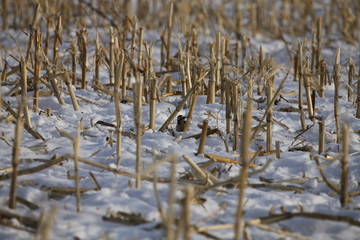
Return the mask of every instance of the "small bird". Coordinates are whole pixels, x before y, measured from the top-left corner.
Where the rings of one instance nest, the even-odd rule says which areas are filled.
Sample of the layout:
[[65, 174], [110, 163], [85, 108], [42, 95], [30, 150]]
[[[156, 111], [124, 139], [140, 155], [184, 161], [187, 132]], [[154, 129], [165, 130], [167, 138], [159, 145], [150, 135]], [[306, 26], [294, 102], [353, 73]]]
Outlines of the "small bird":
[[180, 132], [183, 131], [186, 123], [186, 119], [187, 117], [182, 115], [178, 115], [177, 120], [176, 131]]

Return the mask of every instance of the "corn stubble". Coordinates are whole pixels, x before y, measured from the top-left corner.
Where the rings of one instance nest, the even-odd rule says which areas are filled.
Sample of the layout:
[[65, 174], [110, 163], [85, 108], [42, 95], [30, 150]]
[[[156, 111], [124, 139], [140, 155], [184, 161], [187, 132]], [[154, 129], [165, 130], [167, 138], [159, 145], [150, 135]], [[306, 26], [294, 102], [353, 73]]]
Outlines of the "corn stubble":
[[[231, 18], [225, 11], [228, 0], [215, 6], [200, 0], [167, 1], [138, 1], [138, 8], [134, 9], [131, 0], [117, 1], [114, 6], [108, 1], [28, 1], [28, 8], [19, 0], [2, 0], [2, 30], [11, 29], [29, 31], [27, 51], [18, 53], [26, 56], [20, 60], [11, 54], [20, 67], [10, 69], [6, 60], [2, 70], [0, 84], [6, 84], [9, 76], [19, 74], [18, 84], [7, 94], [13, 96], [20, 88], [21, 98], [16, 111], [0, 97], [0, 105], [15, 118], [15, 138], [12, 144], [13, 154], [10, 174], [0, 176], [0, 180], [11, 179], [9, 207], [16, 209], [17, 175], [32, 174], [55, 165], [68, 158], [74, 158], [75, 188], [61, 191], [76, 195], [76, 210], [80, 213], [81, 194], [89, 189], [80, 189], [79, 162], [135, 180], [136, 188], [141, 188], [141, 181], [152, 181], [162, 223], [167, 239], [190, 239], [193, 234], [216, 238], [209, 230], [233, 229], [235, 239], [251, 239], [250, 226], [286, 236], [304, 239], [301, 235], [270, 227], [270, 223], [296, 217], [343, 221], [356, 225], [356, 221], [344, 217], [334, 218], [329, 215], [301, 212], [248, 220], [243, 216], [246, 209], [246, 187], [257, 187], [248, 183], [250, 166], [259, 154], [273, 153], [273, 142], [276, 143], [277, 158], [281, 158], [279, 141], [273, 138], [272, 130], [275, 123], [274, 106], [283, 93], [283, 89], [289, 75], [298, 83], [297, 92], [299, 119], [303, 133], [308, 130], [307, 119], [319, 125], [319, 142], [318, 154], [312, 153], [324, 182], [338, 195], [341, 206], [346, 207], [356, 193], [349, 191], [349, 124], [341, 124], [339, 110], [339, 90], [344, 84], [344, 72], [340, 56], [340, 47], [336, 52], [332, 75], [329, 70], [329, 63], [323, 58], [321, 50], [328, 45], [325, 36], [338, 32], [343, 41], [353, 45], [360, 40], [360, 22], [353, 19], [360, 14], [360, 5], [353, 1], [333, 1], [333, 8], [323, 6], [324, 14], [320, 17], [316, 14], [313, 1], [280, 1], [282, 8], [278, 8], [270, 1], [230, 1], [234, 12]], [[116, 169], [82, 158], [79, 154], [79, 146], [83, 135], [72, 136], [63, 131], [58, 131], [72, 139], [74, 154], [64, 156], [55, 156], [50, 162], [35, 169], [19, 170], [19, 154], [23, 127], [35, 138], [46, 141], [32, 126], [27, 95], [28, 87], [34, 90], [32, 105], [33, 112], [42, 112], [39, 106], [46, 91], [53, 94], [60, 105], [64, 105], [63, 94], [69, 94], [75, 111], [81, 111], [82, 101], [92, 104], [97, 104], [76, 95], [76, 88], [97, 92], [111, 97], [115, 103], [116, 124], [101, 122], [111, 128], [110, 145], [116, 141]], [[161, 165], [157, 162], [146, 171], [141, 169], [141, 136], [148, 129], [165, 133], [172, 132], [171, 124], [181, 110], [187, 111], [187, 120], [183, 131], [188, 131], [197, 124], [193, 122], [198, 95], [206, 95], [206, 104], [220, 103], [225, 105], [226, 129], [210, 129], [208, 119], [203, 122], [197, 154], [206, 156], [206, 139], [209, 134], [216, 134], [223, 139], [227, 149], [230, 140], [234, 151], [240, 152], [241, 166], [237, 180], [221, 182], [213, 172], [205, 169], [215, 163], [214, 158], [202, 166], [187, 156], [182, 156], [190, 169], [185, 176], [184, 199], [177, 201], [176, 194], [182, 180], [176, 174], [177, 156], [168, 156], [160, 163], [171, 162], [170, 179], [159, 179], [155, 173]], [[201, 226], [201, 222], [192, 224], [191, 217], [191, 205], [199, 203], [203, 192], [221, 187], [228, 187], [229, 182], [239, 189], [238, 205], [233, 224]], [[331, 84], [332, 79], [335, 86], [333, 115], [335, 119], [337, 144], [342, 144], [340, 186], [327, 179], [320, 161], [325, 150], [326, 125], [317, 114], [315, 106], [316, 96], [326, 98], [325, 86]], [[284, 71], [261, 47], [256, 54], [250, 40], [259, 33], [271, 38], [284, 41], [294, 68]], [[353, 102], [356, 108], [356, 117], [360, 119], [360, 65], [357, 73], [355, 61], [350, 58], [348, 62], [347, 100]], [[135, 175], [121, 170], [122, 139], [126, 134], [136, 141]], [[156, 104], [161, 101], [160, 96], [171, 96], [178, 94], [182, 97], [175, 109], [160, 128], [156, 129]], [[135, 134], [123, 133], [121, 104], [133, 104]], [[254, 128], [252, 121], [254, 89], [259, 97], [266, 98], [266, 111]], [[45, 239], [49, 238], [50, 226], [41, 219], [36, 224], [31, 220], [21, 222], [25, 226], [31, 228]], [[168, 215], [162, 208], [157, 188], [157, 182], [169, 183], [170, 189], [168, 199]], [[265, 152], [261, 145], [251, 159], [250, 150], [266, 130]], [[147, 30], [155, 30], [161, 33], [159, 39], [149, 44], [143, 39]], [[205, 52], [201, 52], [198, 40], [199, 35], [209, 36], [210, 31], [212, 38]], [[149, 126], [142, 121], [142, 104], [150, 104]], [[103, 29], [107, 35], [91, 39], [87, 32], [91, 28]], [[179, 40], [178, 49], [174, 47], [176, 31], [181, 32], [185, 38], [186, 44]], [[302, 38], [307, 34], [312, 37], [299, 42], [287, 42], [283, 36]], [[153, 48], [158, 42], [160, 46], [160, 61], [153, 59]], [[66, 35], [73, 30], [73, 23], [77, 23], [76, 39], [65, 39]], [[108, 83], [100, 80], [100, 69], [108, 70]], [[280, 84], [276, 85], [276, 77], [281, 71], [286, 73]], [[179, 83], [172, 79], [172, 72], [178, 72], [181, 76]], [[175, 214], [175, 204], [182, 206], [180, 217]], [[70, 49], [66, 50], [62, 47], [65, 40], [70, 42]], [[90, 71], [94, 71], [92, 83], [88, 78]], [[101, 187], [92, 174], [97, 190]], [[29, 72], [33, 75], [32, 81], [27, 82]], [[88, 18], [96, 19], [89, 27]], [[54, 218], [55, 212], [43, 213]], [[154, 159], [160, 157], [153, 153]], [[113, 132], [117, 140], [112, 139]], [[133, 99], [127, 96], [132, 93]]]

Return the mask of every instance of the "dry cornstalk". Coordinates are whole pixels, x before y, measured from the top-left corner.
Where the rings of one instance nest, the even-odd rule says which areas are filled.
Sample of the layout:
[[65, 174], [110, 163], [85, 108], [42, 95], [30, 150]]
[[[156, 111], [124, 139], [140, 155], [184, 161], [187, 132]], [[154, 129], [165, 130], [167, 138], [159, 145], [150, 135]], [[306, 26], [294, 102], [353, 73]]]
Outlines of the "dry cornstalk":
[[219, 31], [216, 36], [215, 51], [216, 58], [215, 69], [215, 76], [216, 86], [220, 86], [222, 80], [221, 77], [221, 68], [222, 68], [221, 64], [222, 60], [221, 51], [221, 34]]
[[80, 185], [79, 166], [79, 156], [78, 158], [80, 147], [80, 143], [79, 128], [78, 130], [77, 137], [76, 135], [74, 139], [73, 137], [73, 148], [74, 154], [73, 153], [74, 164], [75, 178], [76, 196], [76, 210], [78, 214], [80, 211], [80, 189]]
[[194, 175], [200, 179], [201, 179], [212, 185], [218, 182], [218, 180], [215, 176], [203, 169], [198, 166], [191, 158], [186, 155], [183, 155], [184, 160], [190, 165], [193, 171], [192, 172]]
[[340, 194], [340, 202], [342, 207], [345, 207], [348, 203], [350, 199], [349, 198], [348, 189], [349, 169], [349, 158], [348, 154], [349, 148], [349, 125], [347, 124], [343, 124], [342, 135], [343, 146], [342, 147], [342, 154], [343, 154], [341, 162], [341, 173]]
[[299, 53], [297, 52], [294, 57], [294, 61], [293, 59], [294, 65], [294, 81], [297, 81], [299, 72], [299, 66], [298, 59]]
[[3, 24], [2, 26], [3, 30], [7, 30], [9, 26], [8, 21], [8, 15], [9, 1], [7, 0], [3, 0], [2, 3], [2, 24]]
[[46, 18], [46, 33], [45, 40], [44, 53], [47, 59], [48, 58], [49, 58], [48, 54], [50, 42], [50, 27], [53, 26], [53, 20], [54, 16], [52, 15], [51, 15]]
[[348, 79], [348, 87], [347, 85], [348, 93], [348, 101], [351, 101], [352, 97], [352, 91], [353, 93], [352, 84], [355, 73], [355, 66], [354, 62], [352, 58], [350, 58], [348, 64], [349, 62]]
[[246, 73], [246, 48], [247, 50], [248, 41], [249, 39], [244, 35], [243, 37], [242, 35], [241, 42], [241, 46], [242, 58], [241, 73], [244, 74]]
[[222, 50], [222, 54], [221, 58], [222, 60], [221, 79], [221, 84], [220, 82], [221, 88], [221, 97], [220, 102], [221, 104], [225, 104], [226, 96], [225, 97], [226, 90], [226, 86], [225, 77], [227, 77], [228, 76], [227, 67], [229, 65], [228, 50], [229, 44], [229, 40], [227, 36], [223, 39]]
[[[28, 125], [27, 124], [25, 120], [25, 128], [29, 133], [30, 134], [36, 139], [40, 139], [44, 141], [46, 140], [41, 136], [41, 134], [37, 132], [37, 131], [33, 129]], [[3, 100], [2, 103], [2, 104], [6, 110], [7, 111], [15, 118], [17, 118], [18, 114], [14, 111], [8, 103]]]
[[62, 19], [61, 15], [57, 15], [56, 19], [57, 21], [57, 25], [56, 25], [54, 41], [53, 50], [53, 63], [55, 67], [56, 68], [58, 60], [59, 54], [59, 45], [62, 44], [62, 36], [61, 38], [62, 30]]
[[166, 41], [167, 47], [166, 64], [167, 71], [171, 69], [171, 38], [173, 27], [173, 23], [174, 15], [173, 17], [174, 7], [174, 3], [172, 0], [170, 3], [169, 15], [168, 19], [167, 32], [167, 43]]
[[137, 82], [133, 87], [134, 91], [133, 95], [134, 101], [134, 122], [136, 129], [136, 188], [140, 190], [141, 182], [140, 168], [141, 166], [141, 136], [143, 131], [142, 126], [142, 110], [141, 112], [142, 104], [142, 83], [139, 78], [138, 80], [137, 78]]
[[237, 209], [235, 224], [235, 239], [237, 240], [242, 239], [244, 232], [244, 224], [243, 220], [244, 214], [244, 208], [245, 190], [247, 185], [249, 164], [248, 157], [249, 147], [251, 142], [252, 108], [252, 101], [250, 97], [248, 97], [247, 102], [247, 108], [245, 113], [244, 113], [242, 141], [241, 144], [241, 158], [242, 166], [240, 169], [239, 192], [239, 195]]
[[74, 110], [77, 111], [79, 111], [80, 110], [76, 96], [72, 85], [71, 82], [70, 76], [68, 72], [63, 65], [63, 69], [65, 70], [64, 76], [65, 74], [65, 83], [68, 89], [68, 91], [70, 95]]
[[240, 98], [239, 97], [239, 86], [237, 82], [234, 82], [232, 88], [233, 92], [232, 93], [232, 101], [233, 123], [234, 121], [233, 126], [234, 131], [233, 135], [234, 139], [233, 144], [233, 149], [234, 151], [238, 151], [239, 149], [239, 138], [240, 114], [239, 99], [242, 99]]
[[86, 72], [87, 68], [87, 30], [85, 27], [78, 32], [78, 44], [80, 52], [80, 60], [82, 73], [81, 84], [81, 88], [86, 90], [87, 86]]
[[51, 239], [50, 236], [51, 229], [55, 219], [56, 211], [57, 213], [57, 208], [56, 206], [52, 206], [47, 214], [46, 212], [45, 214], [44, 209], [41, 213], [40, 220], [36, 230], [36, 235], [34, 239], [35, 240], [47, 240]]
[[258, 76], [259, 74], [257, 81], [257, 92], [258, 96], [261, 96], [262, 91], [261, 80], [262, 77], [264, 73], [264, 52], [262, 46], [260, 46], [259, 57], [259, 61], [258, 59], [259, 64], [258, 71]]
[[266, 119], [266, 128], [267, 132], [266, 137], [266, 151], [268, 152], [272, 151], [272, 134], [273, 114], [273, 107], [272, 103], [270, 106], [271, 100], [273, 98], [274, 90], [274, 77], [272, 77], [266, 81], [267, 85], [266, 83], [267, 104], [268, 112]]
[[135, 51], [136, 39], [136, 35], [138, 27], [138, 23], [136, 19], [135, 18], [135, 23], [133, 25], [131, 41], [131, 42], [130, 59], [134, 62]]
[[339, 116], [339, 97], [340, 77], [340, 47], [338, 47], [336, 52], [334, 68], [333, 76], [335, 88], [334, 86], [334, 115], [336, 128], [337, 142], [338, 143], [340, 143], [341, 135], [340, 123]]
[[302, 43], [299, 43], [298, 48], [298, 68], [299, 76], [298, 95], [298, 102], [299, 106], [300, 118], [302, 129], [303, 130], [307, 129], [306, 128], [305, 115], [303, 108], [302, 90], [303, 80], [303, 47]]
[[192, 95], [191, 99], [191, 103], [187, 118], [187, 122], [186, 120], [184, 128], [183, 130], [184, 132], [189, 131], [190, 126], [192, 121], [192, 119], [196, 104], [198, 95], [196, 90]]
[[[167, 218], [163, 209], [162, 204], [160, 198], [159, 192], [157, 186], [158, 178], [157, 173], [158, 172], [154, 171], [153, 180], [154, 178], [153, 185], [155, 198], [157, 205], [158, 211], [163, 225], [166, 226], [166, 218]], [[154, 158], [153, 160], [155, 161]]]
[[276, 158], [280, 159], [279, 158], [281, 157], [280, 152], [281, 154], [280, 145], [280, 141], [276, 141], [275, 143], [276, 149]]
[[111, 25], [110, 30], [110, 34], [109, 59], [109, 82], [110, 84], [114, 84], [114, 79], [115, 71], [114, 66], [115, 68], [115, 55], [114, 57], [115, 34], [114, 29]]
[[70, 50], [72, 62], [72, 75], [71, 73], [72, 79], [72, 85], [76, 85], [76, 68], [77, 56], [76, 58], [77, 52], [77, 47], [75, 42], [72, 38], [70, 41]]
[[205, 119], [203, 122], [202, 130], [199, 144], [197, 154], [203, 154], [204, 152], [204, 148], [206, 140], [208, 127], [208, 120]]
[[49, 69], [49, 65], [48, 67], [48, 71], [50, 76], [49, 75], [49, 80], [51, 84], [51, 85], [54, 95], [57, 99], [60, 105], [64, 105], [65, 103], [61, 95], [61, 93], [59, 89], [55, 80], [56, 76], [55, 70], [53, 71]]
[[38, 86], [41, 73], [42, 52], [42, 35], [40, 29], [41, 28], [37, 28], [35, 32], [35, 54], [34, 59], [35, 57], [34, 76], [33, 85], [34, 89], [33, 110], [34, 112], [38, 112], [39, 94], [39, 86]]
[[114, 98], [115, 106], [116, 120], [117, 124], [116, 125], [116, 130], [117, 142], [116, 151], [117, 167], [120, 167], [121, 157], [122, 139], [121, 141], [122, 133], [122, 123], [121, 106], [121, 102], [119, 89], [120, 87], [123, 68], [124, 60], [125, 58], [123, 53], [122, 53], [119, 61], [116, 65], [115, 79], [114, 92]]
[[166, 228], [166, 239], [169, 240], [174, 240], [176, 227], [175, 229], [175, 212], [176, 192], [176, 186], [177, 182], [176, 173], [176, 167], [177, 163], [175, 158], [171, 163], [171, 180], [169, 188], [168, 203], [168, 210]]
[[16, 191], [17, 185], [18, 167], [19, 161], [20, 147], [23, 131], [24, 124], [23, 113], [22, 115], [25, 105], [25, 103], [22, 98], [22, 100], [18, 107], [18, 113], [16, 121], [15, 133], [14, 144], [13, 142], [12, 153], [12, 166], [13, 170], [11, 174], [10, 198], [9, 203], [9, 208], [14, 209], [16, 209]]
[[102, 48], [99, 41], [99, 34], [97, 31], [96, 35], [95, 50], [95, 82], [100, 82], [100, 72], [101, 60]]
[[275, 228], [267, 225], [265, 224], [259, 223], [261, 222], [257, 220], [259, 219], [256, 219], [246, 222], [247, 227], [248, 226], [252, 226], [268, 231], [283, 235], [288, 236], [292, 238], [303, 240], [310, 240], [313, 238], [306, 237], [299, 234], [288, 232], [290, 231]]
[[[8, 66], [7, 62], [6, 62], [3, 69], [2, 73], [0, 77], [0, 109], [2, 109], [2, 101], [3, 103], [2, 96], [2, 82], [5, 82], [6, 81], [7, 73], [6, 75]], [[1, 111], [0, 113], [0, 118], [1, 116]]]
[[225, 93], [226, 99], [224, 100], [226, 100], [225, 104], [226, 110], [226, 134], [230, 134], [231, 133], [231, 129], [232, 111], [232, 86], [231, 88], [232, 84], [228, 79], [223, 81], [225, 81], [226, 95]]
[[139, 29], [139, 35], [138, 56], [138, 68], [142, 68], [142, 50], [144, 33], [144, 30], [141, 26]]
[[28, 80], [27, 73], [27, 65], [24, 59], [22, 57], [20, 64], [21, 74], [20, 83], [21, 81], [20, 87], [21, 85], [21, 101], [23, 105], [24, 103], [24, 107], [23, 111], [25, 119], [25, 124], [31, 128], [32, 128], [29, 110], [27, 104], [27, 78]]
[[322, 32], [322, 18], [318, 18], [317, 20], [317, 24], [316, 41], [317, 45], [316, 52], [316, 70], [318, 70], [320, 69], [321, 57], [321, 50]]
[[[146, 47], [146, 53], [148, 58], [147, 65], [147, 73], [149, 84], [149, 97], [150, 107], [149, 105], [150, 111], [150, 121], [149, 126], [154, 132], [155, 130], [155, 120], [156, 116], [155, 115], [156, 111], [156, 107], [157, 87], [156, 78], [155, 74], [153, 70], [153, 54], [152, 50], [153, 48], [153, 44], [151, 44], [150, 47]], [[147, 81], [146, 79], [143, 80]]]
[[208, 87], [208, 94], [206, 103], [209, 104], [213, 103], [215, 102], [216, 84], [216, 61], [214, 51], [213, 43], [210, 43], [209, 48], [210, 46], [210, 77]]
[[183, 200], [182, 211], [182, 212], [179, 229], [178, 232], [178, 236], [177, 239], [179, 239], [178, 237], [182, 237], [180, 239], [189, 240], [191, 239], [192, 228], [191, 225], [191, 202], [194, 197], [194, 189], [191, 185], [186, 185], [184, 191], [185, 196]]
[[307, 59], [304, 69], [305, 69], [303, 75], [304, 86], [305, 88], [307, 101], [308, 109], [309, 119], [312, 119], [310, 120], [315, 121], [314, 112], [313, 103], [311, 93], [311, 83], [308, 74], [310, 73], [307, 71], [309, 67], [308, 65], [308, 61]]

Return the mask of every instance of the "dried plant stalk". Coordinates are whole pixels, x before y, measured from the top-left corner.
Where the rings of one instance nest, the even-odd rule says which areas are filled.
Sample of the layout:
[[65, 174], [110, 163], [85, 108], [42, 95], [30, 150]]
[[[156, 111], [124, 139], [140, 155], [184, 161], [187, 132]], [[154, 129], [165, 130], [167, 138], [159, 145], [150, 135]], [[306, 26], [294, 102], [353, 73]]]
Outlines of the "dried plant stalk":
[[48, 69], [48, 71], [50, 74], [49, 80], [55, 97], [56, 97], [60, 105], [64, 105], [65, 103], [61, 95], [61, 93], [59, 89], [55, 80], [55, 71], [52, 71]]
[[175, 234], [175, 212], [176, 192], [176, 186], [177, 182], [176, 173], [176, 167], [177, 163], [175, 158], [171, 163], [171, 180], [169, 188], [168, 203], [168, 211], [166, 227], [166, 239], [169, 240], [174, 240]]
[[73, 140], [73, 147], [74, 155], [73, 153], [74, 163], [75, 178], [76, 196], [76, 210], [78, 214], [80, 211], [80, 189], [80, 185], [79, 166], [79, 155], [78, 157], [80, 145], [79, 128], [78, 131], [77, 135]]
[[50, 29], [53, 24], [53, 16], [48, 16], [46, 19], [46, 33], [44, 47], [44, 53], [47, 59], [48, 58], [49, 58], [48, 54], [50, 42]]
[[123, 68], [124, 61], [125, 57], [123, 52], [122, 52], [119, 63], [116, 66], [115, 82], [114, 89], [114, 100], [115, 104], [116, 122], [117, 122], [116, 126], [116, 130], [117, 142], [116, 151], [117, 167], [119, 168], [121, 161], [121, 157], [122, 139], [121, 141], [122, 133], [122, 123], [121, 106], [121, 102], [119, 89], [120, 87]]
[[150, 121], [149, 126], [154, 132], [155, 130], [155, 121], [156, 115], [155, 117], [156, 112], [157, 88], [157, 83], [156, 76], [153, 69], [153, 53], [152, 48], [153, 50], [153, 44], [151, 44], [150, 47], [146, 47], [146, 52], [148, 59], [146, 67], [147, 76], [149, 77], [145, 78], [144, 77], [144, 82], [149, 81], [149, 97], [150, 107], [149, 105], [150, 111]]
[[222, 60], [221, 51], [221, 34], [219, 31], [216, 36], [215, 52], [216, 58], [215, 68], [215, 72], [216, 86], [219, 86], [221, 83], [221, 68], [222, 68], [221, 64]]
[[3, 24], [2, 26], [3, 30], [7, 30], [9, 26], [8, 21], [8, 15], [9, 1], [7, 0], [2, 0], [2, 24]]
[[114, 80], [115, 68], [114, 70], [115, 64], [114, 50], [115, 40], [115, 34], [114, 29], [111, 25], [110, 30], [110, 38], [109, 55], [109, 80], [110, 84], [114, 84]]
[[174, 9], [174, 3], [172, 0], [170, 3], [169, 15], [167, 29], [167, 45], [166, 66], [167, 70], [170, 70], [171, 68], [171, 38], [173, 27], [173, 21], [174, 15], [173, 17]]
[[20, 146], [23, 132], [24, 122], [22, 111], [24, 110], [25, 102], [22, 100], [20, 104], [19, 104], [15, 130], [15, 136], [13, 145], [12, 150], [12, 167], [13, 169], [11, 175], [10, 197], [9, 204], [9, 208], [14, 209], [16, 209], [16, 191], [17, 185], [18, 167], [20, 150]]
[[55, 28], [55, 33], [53, 49], [53, 63], [55, 67], [56, 68], [59, 56], [59, 45], [62, 44], [62, 36], [61, 38], [62, 30], [62, 19], [61, 15], [58, 15], [56, 18], [57, 22], [56, 29]]
[[264, 74], [264, 52], [262, 46], [260, 46], [259, 55], [259, 59], [258, 76], [259, 74], [257, 81], [257, 92], [258, 96], [261, 96], [262, 90], [261, 79]]
[[136, 19], [134, 25], [133, 23], [132, 35], [131, 40], [131, 44], [130, 57], [132, 61], [134, 61], [135, 51], [136, 39], [136, 35], [138, 27], [138, 23]]
[[[65, 83], [68, 89], [70, 95], [74, 110], [77, 111], [79, 111], [80, 110], [76, 96], [72, 85], [71, 82], [70, 76], [67, 70], [65, 70]], [[64, 67], [63, 67], [64, 69], [66, 68]]]
[[244, 112], [243, 129], [242, 139], [241, 146], [241, 158], [242, 166], [240, 169], [239, 193], [236, 217], [235, 224], [235, 239], [237, 240], [242, 239], [244, 228], [244, 224], [243, 220], [244, 214], [244, 206], [245, 190], [247, 185], [248, 177], [249, 162], [248, 157], [249, 148], [251, 140], [252, 110], [252, 101], [250, 97], [247, 100], [247, 108], [245, 114]]
[[76, 58], [77, 52], [77, 47], [75, 42], [72, 38], [70, 41], [70, 50], [72, 62], [72, 85], [76, 85], [76, 68], [77, 56]]
[[307, 129], [306, 128], [305, 115], [303, 108], [302, 90], [303, 80], [303, 47], [302, 43], [299, 43], [298, 50], [298, 65], [299, 76], [298, 95], [298, 102], [299, 106], [300, 118], [302, 129], [303, 130]]
[[142, 127], [142, 110], [141, 112], [142, 104], [142, 83], [139, 78], [138, 80], [137, 78], [137, 82], [133, 87], [134, 91], [133, 95], [134, 99], [134, 122], [136, 129], [136, 188], [140, 190], [141, 182], [141, 176], [140, 172], [141, 162], [141, 138], [143, 130]]
[[[2, 109], [2, 101], [3, 103], [2, 96], [2, 82], [5, 82], [6, 80], [7, 74], [7, 70], [8, 66], [7, 62], [6, 62], [3, 69], [2, 73], [0, 77], [0, 109]], [[1, 110], [0, 112], [0, 118], [1, 116]]]
[[202, 130], [200, 140], [198, 149], [197, 154], [203, 154], [204, 152], [204, 148], [206, 140], [208, 127], [208, 120], [205, 119], [203, 122]]
[[233, 83], [232, 91], [233, 89], [232, 95], [233, 93], [232, 100], [232, 104], [233, 110], [232, 108], [233, 116], [233, 127], [234, 131], [233, 136], [234, 137], [233, 148], [234, 151], [238, 151], [239, 149], [239, 125], [240, 118], [239, 120], [240, 115], [239, 100], [239, 87], [237, 83], [235, 82], [236, 83]]
[[142, 50], [144, 34], [144, 30], [141, 26], [139, 29], [139, 42], [138, 49], [139, 47], [138, 52], [138, 67], [141, 68], [142, 68]]
[[100, 74], [101, 58], [102, 48], [99, 41], [99, 34], [97, 31], [96, 35], [95, 50], [95, 81], [96, 83], [100, 82]]
[[241, 73], [244, 74], [246, 73], [246, 50], [248, 45], [248, 41], [249, 39], [244, 35], [243, 37], [242, 35], [241, 41], [241, 45], [242, 51], [241, 49], [242, 54], [242, 58]]
[[294, 79], [293, 77], [294, 81], [297, 81], [298, 77], [299, 70], [298, 55], [299, 55], [298, 52], [297, 52], [294, 57]]
[[339, 96], [340, 76], [340, 47], [338, 47], [336, 52], [334, 70], [333, 76], [334, 82], [334, 86], [335, 84], [334, 91], [334, 114], [336, 129], [337, 139], [337, 143], [340, 143], [341, 135], [340, 123], [339, 116]]
[[276, 149], [276, 158], [280, 159], [279, 158], [281, 157], [280, 152], [281, 154], [280, 145], [280, 141], [276, 141], [275, 143]]
[[323, 28], [322, 27], [322, 18], [318, 18], [317, 21], [317, 25], [316, 40], [317, 44], [316, 55], [316, 69], [319, 70], [320, 66], [321, 51], [322, 33]]
[[321, 59], [323, 60], [320, 60], [320, 90], [319, 95], [322, 99], [324, 96], [324, 85], [326, 85], [327, 71], [327, 65], [325, 61], [325, 60]]
[[54, 222], [56, 213], [58, 209], [56, 206], [52, 206], [47, 214], [43, 210], [40, 216], [40, 221], [36, 230], [36, 235], [34, 239], [35, 240], [47, 240], [51, 239], [50, 236], [51, 229]]
[[226, 100], [225, 98], [226, 102], [225, 104], [226, 110], [226, 134], [230, 134], [231, 133], [231, 129], [232, 111], [232, 85], [230, 81], [229, 80], [225, 80], [226, 95], [225, 93]]
[[266, 119], [266, 126], [267, 130], [266, 139], [266, 151], [268, 152], [272, 151], [272, 136], [273, 112], [273, 106], [271, 103], [271, 99], [273, 98], [274, 90], [274, 77], [270, 78], [272, 79], [268, 79], [266, 88], [267, 98], [267, 103], [268, 113]]
[[88, 29], [84, 28], [79, 31], [78, 42], [80, 53], [80, 58], [82, 74], [81, 83], [81, 88], [86, 90], [87, 86], [86, 72], [87, 68], [87, 30]]
[[[304, 86], [305, 88], [307, 101], [308, 109], [309, 118], [313, 121], [315, 121], [314, 112], [313, 103], [311, 93], [311, 86], [309, 76], [308, 77], [309, 72], [307, 71], [305, 71], [303, 75]], [[307, 60], [305, 69], [308, 70], [308, 62]]]
[[39, 85], [38, 87], [41, 72], [42, 52], [42, 35], [40, 29], [41, 28], [37, 28], [35, 32], [35, 54], [34, 59], [35, 57], [34, 76], [33, 85], [34, 89], [33, 110], [34, 112], [38, 112], [39, 96]]
[[214, 48], [212, 43], [210, 43], [210, 78], [208, 86], [208, 95], [206, 103], [209, 104], [214, 103], [215, 101], [216, 82], [216, 76], [215, 71], [216, 73], [215, 63], [216, 61], [214, 52]]
[[323, 121], [321, 121], [317, 124], [319, 124], [319, 146], [318, 153], [320, 154], [324, 152], [325, 148], [325, 125]]
[[191, 239], [191, 202], [194, 197], [194, 190], [192, 186], [188, 185], [186, 185], [185, 188], [185, 196], [183, 201], [182, 217], [182, 221], [180, 221], [180, 227], [179, 227], [183, 233], [181, 237], [183, 237], [180, 239], [189, 240]]
[[352, 92], [353, 92], [352, 88], [353, 80], [355, 73], [355, 66], [354, 62], [352, 58], [350, 58], [348, 64], [349, 62], [348, 79], [348, 87], [347, 85], [348, 93], [348, 101], [351, 101], [352, 97]]
[[183, 130], [184, 132], [189, 131], [189, 130], [192, 120], [193, 115], [195, 108], [197, 100], [197, 91], [195, 91], [192, 95], [191, 99], [191, 103], [187, 118], [187, 121], [186, 122]]
[[349, 146], [349, 125], [347, 124], [343, 124], [342, 139], [343, 143], [342, 150], [342, 154], [343, 154], [341, 162], [341, 174], [340, 195], [340, 202], [342, 207], [346, 206], [348, 204], [349, 200], [348, 188], [349, 170], [349, 160], [348, 156]]
[[27, 73], [27, 66], [26, 61], [22, 58], [20, 63], [21, 75], [20, 81], [21, 83], [21, 101], [23, 105], [24, 103], [24, 109], [23, 109], [25, 120], [25, 124], [31, 128], [32, 128], [29, 110], [27, 104], [27, 78], [28, 80]]

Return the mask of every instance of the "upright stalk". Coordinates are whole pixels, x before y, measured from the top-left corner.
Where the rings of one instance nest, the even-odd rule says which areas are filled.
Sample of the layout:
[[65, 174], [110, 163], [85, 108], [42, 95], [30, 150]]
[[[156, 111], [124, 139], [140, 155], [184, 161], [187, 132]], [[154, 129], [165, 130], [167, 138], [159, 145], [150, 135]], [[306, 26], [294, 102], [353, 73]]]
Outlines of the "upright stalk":
[[338, 47], [336, 52], [334, 69], [333, 76], [335, 88], [334, 86], [334, 114], [336, 129], [337, 139], [337, 143], [340, 143], [341, 135], [340, 123], [339, 116], [339, 97], [340, 77], [340, 47]]

